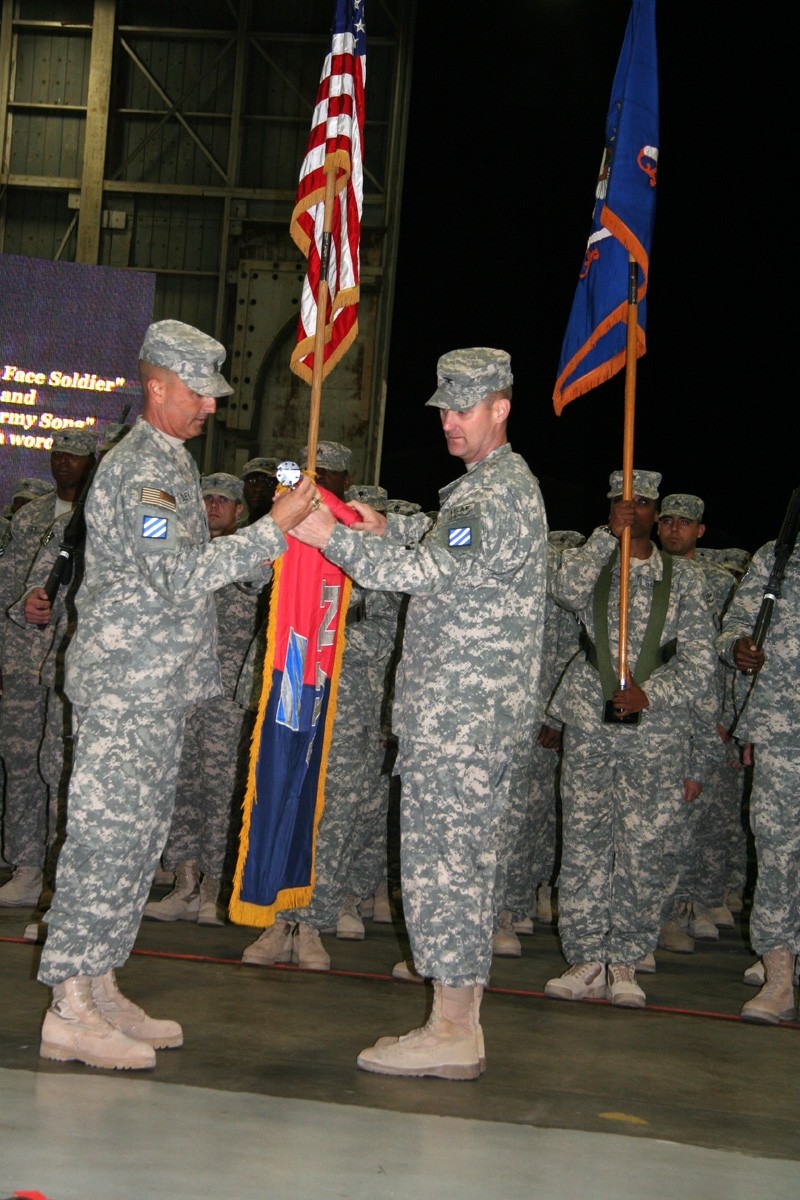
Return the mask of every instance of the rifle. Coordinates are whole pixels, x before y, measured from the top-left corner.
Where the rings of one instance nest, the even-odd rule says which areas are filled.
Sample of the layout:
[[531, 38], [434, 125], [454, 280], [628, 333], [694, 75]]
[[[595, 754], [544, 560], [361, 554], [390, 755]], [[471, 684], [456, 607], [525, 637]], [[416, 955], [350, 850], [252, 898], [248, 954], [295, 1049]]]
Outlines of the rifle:
[[800, 486], [792, 493], [776, 543], [774, 561], [765, 589], [760, 609], [756, 620], [752, 640], [760, 651], [769, 629], [775, 601], [780, 598], [783, 580], [788, 562], [794, 549], [800, 523]]
[[[58, 555], [43, 586], [51, 606], [61, 586], [70, 583], [75, 559], [85, 537], [84, 509], [99, 461], [99, 458], [93, 465], [87, 476], [63, 533]], [[120, 426], [106, 447], [106, 451], [119, 442], [130, 429], [125, 424], [131, 405], [125, 405], [121, 418]]]
[[[794, 550], [800, 524], [800, 486], [792, 492], [776, 542], [773, 564], [764, 591], [760, 607], [753, 630], [752, 639], [758, 650], [762, 650], [771, 622], [775, 601], [780, 599], [782, 586], [787, 564]], [[733, 735], [755, 684], [757, 674], [751, 680], [743, 702], [728, 730], [729, 736]]]

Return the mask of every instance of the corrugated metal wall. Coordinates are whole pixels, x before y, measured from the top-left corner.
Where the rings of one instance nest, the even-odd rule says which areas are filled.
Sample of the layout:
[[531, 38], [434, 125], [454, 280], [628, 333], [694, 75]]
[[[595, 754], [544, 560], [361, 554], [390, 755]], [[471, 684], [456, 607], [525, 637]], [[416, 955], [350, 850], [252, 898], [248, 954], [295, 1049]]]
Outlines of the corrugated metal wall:
[[[252, 453], [297, 453], [307, 433], [308, 388], [287, 370], [305, 264], [287, 232], [333, 11], [331, 0], [3, 0], [0, 33], [0, 251], [50, 259], [80, 260], [157, 273], [155, 317], [174, 316], [212, 332], [230, 348], [229, 369], [236, 392], [202, 448], [193, 447], [205, 466], [237, 470]], [[358, 343], [326, 380], [320, 435], [352, 444], [360, 479], [377, 478], [405, 139], [415, 0], [366, 0], [367, 66], [361, 327]]]

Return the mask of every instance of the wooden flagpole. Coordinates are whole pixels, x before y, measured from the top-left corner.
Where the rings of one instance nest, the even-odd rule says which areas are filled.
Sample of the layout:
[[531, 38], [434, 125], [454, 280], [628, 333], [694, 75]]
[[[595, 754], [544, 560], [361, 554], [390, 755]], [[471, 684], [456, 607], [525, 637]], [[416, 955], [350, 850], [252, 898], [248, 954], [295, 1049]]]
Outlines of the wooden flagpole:
[[[629, 256], [629, 273], [625, 372], [625, 384], [622, 500], [631, 500], [633, 496], [633, 455], [636, 387], [638, 310], [637, 288], [638, 270], [634, 259]], [[620, 609], [619, 632], [619, 659], [618, 676], [620, 689], [624, 689], [628, 681], [628, 632], [630, 553], [631, 531], [626, 526], [620, 539]]]
[[328, 274], [333, 218], [333, 208], [335, 196], [336, 167], [331, 160], [325, 168], [325, 191], [323, 203], [323, 229], [320, 262], [320, 275], [317, 294], [315, 335], [306, 459], [307, 471], [315, 472], [318, 443], [324, 361], [324, 349], [326, 341], [326, 315], [329, 292]]

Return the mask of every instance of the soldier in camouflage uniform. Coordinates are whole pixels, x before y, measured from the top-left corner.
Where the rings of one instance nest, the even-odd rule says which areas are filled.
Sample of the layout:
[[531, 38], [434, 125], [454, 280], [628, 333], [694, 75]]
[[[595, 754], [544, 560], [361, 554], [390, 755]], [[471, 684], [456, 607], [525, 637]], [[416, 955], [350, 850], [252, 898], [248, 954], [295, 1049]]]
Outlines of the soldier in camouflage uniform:
[[50, 457], [55, 488], [21, 506], [11, 521], [12, 536], [3, 559], [0, 589], [4, 625], [2, 667], [4, 695], [0, 720], [0, 748], [7, 772], [4, 823], [4, 852], [13, 869], [12, 880], [0, 889], [0, 905], [14, 907], [36, 906], [43, 887], [45, 862], [56, 841], [59, 787], [64, 763], [65, 720], [62, 669], [65, 650], [74, 628], [72, 597], [79, 575], [75, 572], [68, 607], [62, 594], [55, 621], [29, 624], [23, 610], [24, 597], [34, 585], [45, 581], [72, 510], [94, 461], [97, 434], [91, 429], [74, 427], [55, 432]]
[[295, 533], [320, 549], [363, 586], [409, 593], [402, 658], [397, 670], [393, 720], [400, 740], [396, 768], [401, 780], [402, 881], [404, 908], [416, 970], [434, 981], [434, 1005], [428, 1024], [399, 1039], [383, 1039], [357, 1057], [361, 1068], [381, 1074], [468, 1079], [478, 1077], [486, 1063], [479, 1017], [482, 990], [489, 976], [498, 831], [508, 799], [510, 768], [520, 729], [532, 738], [546, 591], [546, 522], [537, 480], [506, 440], [512, 380], [509, 354], [487, 347], [446, 353], [437, 364], [438, 389], [428, 403], [439, 408], [448, 450], [467, 465], [467, 473], [440, 491], [441, 508], [434, 526], [427, 516], [382, 515], [354, 501], [362, 517], [358, 530], [343, 528], [323, 505]]
[[[162, 857], [165, 868], [176, 873], [175, 888], [161, 900], [149, 902], [143, 910], [146, 918], [165, 921], [187, 920], [210, 926], [224, 925], [220, 902], [223, 870], [232, 833], [232, 820], [238, 820], [246, 779], [244, 772], [251, 729], [248, 709], [236, 701], [237, 694], [248, 694], [252, 688], [253, 662], [248, 652], [261, 624], [260, 595], [265, 583], [233, 582], [213, 592], [217, 621], [217, 651], [222, 679], [222, 696], [196, 703], [187, 714], [171, 829]], [[233, 534], [243, 510], [243, 481], [220, 471], [200, 480], [211, 539]]]
[[273, 457], [255, 457], [247, 462], [242, 469], [240, 477], [243, 485], [243, 498], [245, 511], [240, 519], [239, 524], [250, 524], [268, 513], [273, 501], [277, 484], [277, 460]]
[[[559, 605], [548, 595], [546, 603], [539, 692], [538, 727], [533, 743], [527, 742], [520, 747], [519, 782], [511, 786], [512, 802], [504, 832], [505, 850], [500, 854], [495, 903], [498, 914], [493, 942], [494, 955], [517, 958], [522, 952], [518, 934], [533, 934], [533, 912], [539, 912], [538, 901], [549, 904], [552, 884], [556, 872], [557, 840], [557, 775], [561, 754], [561, 725], [546, 715], [546, 706], [567, 664], [579, 647], [579, 626], [574, 614]], [[561, 549], [582, 544], [586, 537], [574, 531], [551, 531], [548, 537], [548, 578], [556, 568]]]
[[231, 536], [210, 540], [197, 470], [183, 442], [201, 433], [207, 416], [215, 411], [216, 399], [233, 391], [218, 371], [226, 353], [220, 343], [181, 321], [165, 320], [149, 326], [140, 353], [140, 378], [144, 395], [143, 414], [123, 440], [100, 461], [86, 506], [85, 576], [77, 597], [78, 627], [66, 660], [66, 691], [73, 705], [77, 743], [69, 791], [67, 830], [38, 978], [53, 989], [53, 1001], [45, 1016], [40, 1047], [42, 1057], [119, 1069], [143, 1069], [155, 1065], [154, 1047], [182, 1045], [182, 1029], [176, 1022], [154, 1020], [120, 994], [114, 972], [126, 963], [138, 931], [154, 870], [169, 831], [186, 713], [191, 704], [221, 694], [213, 591], [234, 580], [250, 580], [286, 549], [285, 532], [310, 511], [314, 485], [306, 479], [274, 504], [269, 516]]
[[[605, 997], [621, 1007], [642, 1007], [647, 999], [635, 979], [635, 965], [655, 949], [666, 885], [664, 860], [682, 800], [688, 732], [688, 703], [704, 694], [714, 671], [713, 626], [703, 594], [701, 576], [694, 564], [662, 555], [649, 539], [656, 516], [660, 474], [649, 471], [634, 471], [632, 500], [622, 501], [622, 472], [611, 473], [609, 497], [612, 501], [608, 525], [595, 530], [583, 547], [563, 552], [552, 585], [553, 597], [577, 613], [585, 629], [586, 653], [574, 657], [547, 710], [565, 724], [561, 785], [563, 831], [559, 891], [559, 933], [569, 970], [546, 984], [545, 995], [564, 1000]], [[618, 678], [620, 577], [617, 543], [625, 527], [631, 529], [628, 638], [631, 680], [621, 689]], [[620, 723], [630, 713], [640, 713], [639, 724]]]
[[[694, 938], [717, 940], [719, 925], [734, 926], [733, 916], [725, 905], [727, 856], [731, 828], [744, 840], [741, 823], [742, 781], [738, 744], [728, 736], [724, 711], [729, 669], [718, 659], [713, 684], [701, 699], [690, 704], [691, 725], [687, 774], [684, 784], [685, 804], [675, 831], [672, 894], [666, 898], [665, 921], [659, 936], [659, 945], [666, 949], [690, 953], [694, 947]], [[711, 560], [696, 558], [697, 541], [705, 532], [703, 499], [692, 494], [676, 493], [663, 498], [657, 529], [663, 551], [695, 563], [702, 573], [704, 593], [717, 633], [735, 582], [732, 574]]]
[[766, 981], [756, 996], [742, 1007], [742, 1019], [768, 1025], [796, 1018], [793, 978], [795, 959], [800, 950], [800, 823], [798, 799], [800, 790], [800, 544], [798, 540], [787, 563], [779, 597], [774, 602], [769, 626], [762, 650], [758, 649], [752, 637], [774, 564], [776, 543], [770, 542], [758, 549], [726, 612], [716, 645], [725, 662], [737, 669], [737, 735], [753, 743], [753, 779], [750, 800], [750, 823], [756, 843], [757, 877], [749, 928], [752, 946], [762, 959]]

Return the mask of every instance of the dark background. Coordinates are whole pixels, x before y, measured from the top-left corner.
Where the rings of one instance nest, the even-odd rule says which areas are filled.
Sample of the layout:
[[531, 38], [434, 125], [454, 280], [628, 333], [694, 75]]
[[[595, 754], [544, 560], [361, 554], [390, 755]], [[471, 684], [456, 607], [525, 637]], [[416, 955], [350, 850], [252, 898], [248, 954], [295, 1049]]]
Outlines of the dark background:
[[[551, 402], [561, 345], [589, 230], [611, 88], [630, 10], [629, 0], [516, 0], [480, 6], [468, 0], [425, 0], [419, 5], [381, 479], [390, 496], [418, 500], [426, 510], [438, 507], [437, 490], [463, 469], [445, 452], [437, 411], [423, 407], [436, 386], [436, 360], [449, 349], [475, 344], [510, 350], [515, 379], [510, 439], [540, 480], [551, 528], [590, 530], [607, 519], [608, 474], [622, 465], [624, 372], [573, 402], [556, 418]], [[791, 36], [784, 11], [735, 0], [660, 0], [657, 10], [660, 104], [660, 154], [647, 316], [647, 353], [638, 360], [634, 465], [663, 473], [662, 492], [689, 491], [706, 499], [706, 546], [741, 546], [751, 551], [777, 534], [790, 494], [797, 484], [793, 296], [796, 248], [788, 236], [793, 144], [788, 135], [796, 66], [789, 61]]]

